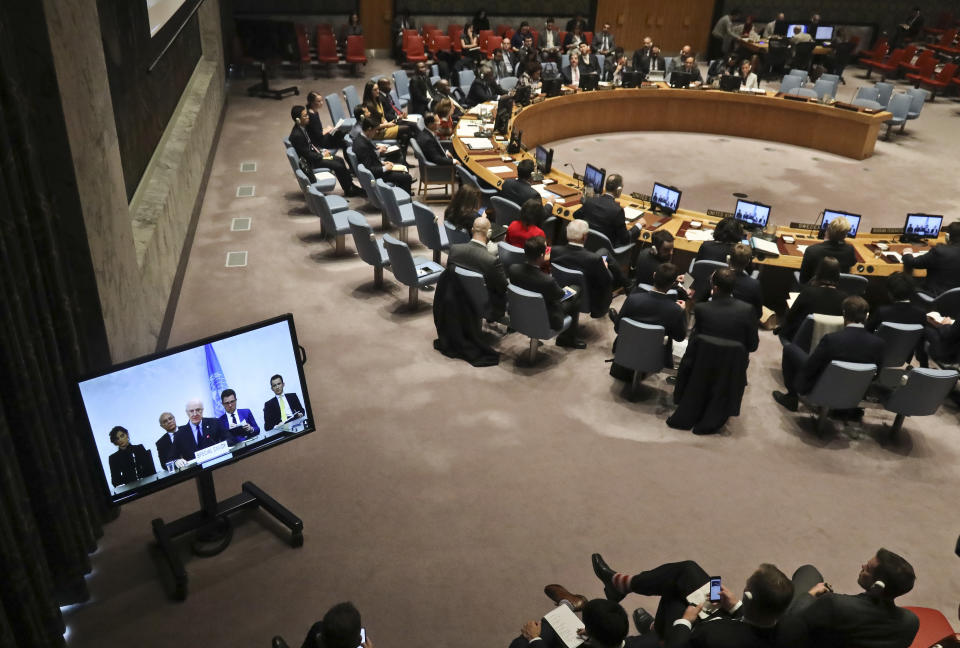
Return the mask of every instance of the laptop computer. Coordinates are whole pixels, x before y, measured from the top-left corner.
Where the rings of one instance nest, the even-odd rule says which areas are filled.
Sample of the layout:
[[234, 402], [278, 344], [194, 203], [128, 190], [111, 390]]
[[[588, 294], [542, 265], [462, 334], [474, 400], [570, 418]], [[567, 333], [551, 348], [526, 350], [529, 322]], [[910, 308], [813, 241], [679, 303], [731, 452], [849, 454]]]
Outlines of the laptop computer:
[[729, 92], [735, 92], [740, 90], [742, 80], [740, 76], [725, 74], [720, 77], [719, 88]]
[[599, 75], [595, 74], [582, 74], [579, 83], [579, 89], [586, 91], [597, 89], [599, 82]]

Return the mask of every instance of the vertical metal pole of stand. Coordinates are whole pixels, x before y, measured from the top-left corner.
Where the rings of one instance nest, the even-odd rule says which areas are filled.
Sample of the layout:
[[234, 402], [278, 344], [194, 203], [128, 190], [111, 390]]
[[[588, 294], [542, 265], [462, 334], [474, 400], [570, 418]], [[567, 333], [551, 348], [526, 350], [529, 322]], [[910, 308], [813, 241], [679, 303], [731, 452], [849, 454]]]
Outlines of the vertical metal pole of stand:
[[217, 515], [218, 508], [216, 495], [212, 472], [205, 471], [196, 477], [196, 481], [201, 511], [208, 520], [214, 519]]

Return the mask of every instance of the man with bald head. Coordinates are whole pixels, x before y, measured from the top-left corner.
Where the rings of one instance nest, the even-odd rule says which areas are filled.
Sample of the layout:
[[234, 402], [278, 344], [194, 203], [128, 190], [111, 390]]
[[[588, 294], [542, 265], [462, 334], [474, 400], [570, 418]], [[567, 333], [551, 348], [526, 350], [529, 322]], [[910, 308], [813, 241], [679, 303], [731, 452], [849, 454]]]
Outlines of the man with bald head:
[[178, 428], [174, 436], [174, 441], [181, 458], [188, 460], [194, 459], [197, 450], [203, 449], [224, 441], [234, 443], [229, 434], [223, 427], [217, 418], [203, 418], [204, 407], [200, 399], [191, 399], [186, 404], [186, 413], [189, 419], [188, 423]]
[[451, 245], [448, 255], [448, 267], [451, 263], [465, 269], [472, 270], [483, 275], [490, 298], [488, 320], [498, 321], [503, 319], [506, 305], [507, 278], [503, 267], [495, 248], [491, 250], [488, 246], [491, 224], [485, 216], [479, 216], [474, 220], [471, 231], [472, 238], [469, 242]]
[[163, 412], [159, 418], [159, 423], [164, 433], [155, 443], [157, 450], [157, 455], [161, 466], [165, 467], [168, 462], [175, 461], [182, 458], [181, 457], [175, 443], [175, 435], [177, 431], [177, 427], [176, 420], [173, 414], [169, 412]]

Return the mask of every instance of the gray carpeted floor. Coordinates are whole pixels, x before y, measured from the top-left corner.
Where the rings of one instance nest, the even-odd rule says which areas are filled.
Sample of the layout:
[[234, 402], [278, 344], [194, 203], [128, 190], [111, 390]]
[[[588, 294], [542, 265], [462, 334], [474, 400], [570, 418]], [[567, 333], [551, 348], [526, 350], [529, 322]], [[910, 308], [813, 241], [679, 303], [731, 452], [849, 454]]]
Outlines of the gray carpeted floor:
[[[788, 414], [771, 400], [769, 391], [780, 386], [779, 343], [767, 332], [752, 359], [742, 413], [720, 436], [702, 438], [666, 428], [670, 391], [662, 377], [648, 378], [639, 402], [629, 402], [608, 374], [612, 328], [606, 319], [586, 323], [587, 350], [570, 352], [547, 343], [541, 363], [531, 370], [514, 364], [527, 341], [514, 333], [496, 342], [504, 354], [499, 367], [477, 369], [434, 352], [430, 292], [416, 314], [403, 311], [407, 292], [387, 273], [385, 291], [372, 289], [372, 271], [355, 256], [336, 258], [306, 209], [279, 142], [290, 130], [289, 108], [295, 101], [248, 99], [235, 81], [172, 328], [171, 346], [288, 311], [294, 313], [300, 340], [310, 354], [306, 372], [318, 432], [215, 473], [221, 498], [235, 493], [244, 479], [257, 483], [304, 518], [306, 545], [291, 550], [259, 513], [239, 526], [230, 549], [214, 559], [189, 559], [190, 597], [184, 604], [166, 601], [148, 552], [151, 518], [173, 519], [197, 508], [194, 485], [184, 484], [125, 506], [119, 519], [107, 526], [88, 581], [94, 600], [66, 611], [72, 646], [265, 646], [277, 632], [298, 646], [307, 627], [335, 602], [350, 599], [360, 607], [368, 633], [380, 647], [448, 642], [475, 648], [506, 645], [524, 621], [550, 609], [542, 585], [556, 581], [591, 597], [602, 593], [590, 567], [589, 553], [600, 550], [613, 567], [633, 572], [668, 560], [694, 558], [737, 590], [758, 562], [769, 561], [789, 572], [804, 562], [815, 562], [838, 591], [855, 591], [858, 569], [880, 545], [901, 553], [914, 564], [919, 579], [906, 604], [936, 607], [955, 620], [959, 559], [953, 555], [960, 448], [956, 408], [947, 404], [936, 416], [907, 420], [903, 433], [891, 444], [877, 441], [894, 416], [871, 407], [863, 424], [820, 439], [813, 435], [809, 413]], [[627, 175], [627, 191], [648, 191], [654, 179], [682, 187], [684, 207], [730, 209], [734, 190], [773, 205], [774, 221], [811, 220], [823, 206], [863, 213], [869, 226], [896, 225], [910, 208], [958, 217], [955, 183], [960, 155], [960, 113], [956, 99], [940, 98], [908, 125], [907, 135], [877, 145], [877, 155], [863, 162], [778, 144], [709, 136], [641, 133], [559, 142], [556, 157], [579, 166], [592, 159]], [[341, 77], [302, 82], [301, 89], [331, 92], [352, 81]], [[224, 268], [227, 251], [249, 251], [247, 268]], [[251, 232], [230, 232], [230, 219], [252, 216]], [[850, 69], [842, 99], [864, 82]], [[235, 198], [240, 184], [255, 184], [255, 198]], [[643, 597], [630, 597], [625, 607], [656, 605]], [[390, 70], [388, 62], [373, 62], [366, 75]], [[257, 161], [257, 173], [239, 173], [242, 161]], [[378, 228], [379, 213], [365, 212]]]

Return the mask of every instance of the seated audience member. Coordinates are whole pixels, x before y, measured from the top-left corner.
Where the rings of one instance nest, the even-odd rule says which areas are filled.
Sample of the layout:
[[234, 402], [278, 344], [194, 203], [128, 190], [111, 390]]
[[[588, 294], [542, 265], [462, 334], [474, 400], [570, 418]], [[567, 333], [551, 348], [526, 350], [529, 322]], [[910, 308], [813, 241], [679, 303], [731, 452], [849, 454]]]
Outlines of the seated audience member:
[[798, 408], [798, 395], [806, 394], [813, 388], [821, 374], [834, 360], [881, 365], [884, 352], [884, 343], [879, 337], [865, 330], [864, 325], [868, 310], [868, 304], [863, 298], [854, 296], [843, 300], [844, 330], [824, 335], [815, 349], [809, 354], [797, 345], [790, 343], [782, 349], [782, 369], [786, 392], [773, 391], [773, 399], [787, 409], [795, 412]]
[[466, 101], [467, 106], [473, 106], [490, 101], [496, 101], [502, 95], [507, 94], [507, 91], [500, 87], [495, 78], [492, 68], [488, 63], [480, 66], [480, 74], [475, 79], [471, 85]]
[[537, 94], [541, 91], [541, 64], [537, 61], [528, 61], [524, 70], [518, 80], [518, 87], [530, 86], [530, 93], [531, 97]]
[[605, 57], [603, 71], [601, 77], [601, 81], [611, 82], [616, 86], [622, 85], [623, 72], [627, 69], [628, 61], [623, 48], [618, 46], [612, 54]]
[[435, 96], [434, 103], [439, 100], [446, 99], [450, 100], [454, 108], [455, 114], [455, 118], [459, 120], [459, 115], [463, 114], [464, 110], [454, 95], [462, 97], [462, 92], [458, 87], [455, 92], [451, 90], [449, 81], [440, 78], [433, 86]]
[[254, 437], [260, 433], [260, 429], [250, 409], [238, 409], [236, 392], [232, 389], [226, 389], [221, 394], [221, 402], [225, 413], [218, 418], [223, 428], [229, 430], [231, 434], [239, 440]]
[[709, 260], [727, 263], [735, 245], [743, 240], [745, 234], [742, 223], [734, 218], [730, 217], [725, 217], [718, 222], [714, 229], [712, 241], [706, 241], [702, 243], [697, 253], [696, 260]]
[[584, 41], [580, 43], [579, 49], [580, 49], [579, 67], [581, 77], [585, 75], [596, 75], [598, 79], [601, 72], [599, 61], [596, 55], [592, 53], [590, 45]]
[[651, 246], [640, 251], [637, 256], [635, 268], [635, 283], [652, 285], [655, 273], [661, 264], [671, 262], [674, 250], [674, 236], [668, 230], [657, 230], [651, 237]]
[[349, 15], [348, 22], [342, 26], [339, 35], [340, 36], [339, 40], [341, 48], [345, 49], [346, 47], [348, 36], [359, 36], [363, 35], [363, 31], [358, 14], [354, 12]]
[[813, 41], [813, 37], [809, 33], [803, 32], [802, 27], [798, 25], [794, 27], [792, 35], [790, 37], [790, 41], [791, 45], [795, 46], [800, 43], [810, 42]]
[[546, 21], [544, 29], [540, 36], [541, 58], [545, 61], [555, 61], [559, 60], [559, 51], [562, 44], [559, 37], [559, 32], [552, 17], [548, 17]]
[[479, 189], [471, 185], [464, 183], [456, 192], [444, 211], [444, 220], [450, 223], [460, 230], [470, 233], [476, 218], [480, 215], [479, 211], [481, 204], [481, 193]]
[[578, 50], [581, 43], [585, 42], [585, 38], [583, 34], [583, 30], [581, 25], [575, 25], [572, 30], [568, 30], [564, 38], [563, 47], [568, 53], [572, 53], [574, 50]]
[[386, 151], [386, 147], [382, 145], [375, 145], [372, 140], [380, 127], [378, 121], [367, 116], [362, 123], [362, 133], [353, 141], [353, 148], [359, 164], [363, 164], [375, 178], [381, 178], [411, 194], [412, 180], [410, 174], [405, 171], [394, 170], [394, 162], [380, 160], [380, 155]]
[[913, 268], [927, 270], [927, 275], [922, 284], [923, 291], [935, 296], [953, 288], [960, 287], [960, 221], [954, 221], [945, 228], [947, 243], [933, 246], [927, 253], [921, 256], [914, 256], [908, 253], [903, 254], [903, 261], [905, 272], [912, 273]]
[[775, 19], [766, 24], [762, 32], [762, 37], [766, 39], [779, 38], [776, 34], [777, 32], [777, 28], [782, 26], [784, 32], [786, 30], [785, 21], [785, 14], [782, 12], [777, 15]]
[[912, 303], [911, 298], [914, 293], [914, 287], [910, 276], [899, 271], [888, 276], [885, 281], [887, 292], [891, 300], [890, 304], [883, 305], [871, 311], [865, 327], [871, 332], [876, 332], [881, 322], [927, 325], [926, 311]]
[[157, 455], [160, 465], [165, 467], [168, 462], [173, 461], [182, 460], [175, 440], [178, 427], [174, 415], [169, 412], [163, 412], [159, 418], [159, 423], [165, 433], [155, 441], [155, 445], [157, 449]]
[[321, 621], [316, 622], [308, 631], [301, 648], [373, 648], [373, 643], [368, 635], [361, 643], [361, 632], [362, 626], [361, 615], [355, 606], [349, 602], [342, 602], [329, 609]]
[[452, 100], [446, 97], [444, 97], [432, 103], [433, 111], [437, 116], [439, 123], [437, 133], [438, 138], [445, 139], [449, 139], [453, 134], [455, 129], [454, 122], [454, 104]]
[[264, 427], [267, 432], [275, 427], [293, 418], [305, 415], [305, 411], [296, 393], [284, 393], [285, 384], [281, 375], [276, 374], [270, 377], [270, 387], [275, 396], [264, 403], [263, 413], [264, 417]]
[[355, 141], [362, 134], [363, 130], [362, 125], [364, 120], [369, 114], [362, 104], [360, 104], [354, 107], [353, 115], [355, 122], [348, 135], [351, 142]]
[[472, 64], [478, 63], [485, 57], [480, 48], [477, 35], [472, 22], [464, 24], [464, 28], [460, 36], [463, 55], [463, 61], [468, 61]]
[[111, 443], [117, 446], [118, 450], [109, 456], [110, 476], [114, 487], [136, 481], [142, 478], [156, 474], [156, 469], [150, 454], [141, 444], [131, 444], [127, 429], [119, 425], [113, 427], [110, 431], [109, 436]]
[[[609, 309], [614, 287], [622, 287], [623, 280], [621, 271], [614, 260], [611, 264], [607, 261], [611, 256], [609, 251], [603, 249], [596, 251], [587, 250], [584, 246], [589, 228], [588, 222], [576, 218], [566, 226], [567, 245], [555, 246], [551, 249], [550, 258], [552, 264], [557, 264], [569, 269], [581, 271], [584, 276], [591, 315], [595, 318], [605, 316]], [[616, 269], [620, 281], [615, 281], [612, 269]]]
[[[955, 367], [960, 364], [960, 320], [955, 320], [949, 317], [945, 317], [940, 321], [928, 320], [928, 325], [926, 336], [929, 343], [929, 355], [941, 366]], [[955, 390], [950, 396], [957, 402]]]
[[531, 27], [527, 21], [522, 21], [520, 24], [519, 29], [514, 33], [509, 42], [512, 47], [517, 50], [523, 47], [524, 39], [529, 35], [532, 39]]
[[654, 44], [647, 62], [648, 67], [643, 73], [656, 72], [665, 72], [666, 64], [664, 57], [661, 54], [660, 48]]
[[368, 81], [364, 89], [362, 102], [371, 119], [376, 123], [377, 127], [373, 139], [398, 139], [404, 149], [412, 134], [410, 125], [404, 124], [397, 124], [395, 120], [391, 121], [386, 118], [378, 84], [372, 81]]
[[581, 14], [576, 14], [574, 17], [567, 21], [565, 28], [567, 32], [573, 31], [578, 24], [582, 31], [588, 31], [589, 29], [588, 23], [585, 17]]
[[390, 122], [397, 123], [407, 116], [407, 112], [401, 109], [394, 101], [392, 96], [393, 82], [390, 77], [384, 76], [377, 80], [377, 87], [379, 91], [379, 99], [385, 119]]
[[428, 67], [425, 62], [421, 61], [416, 63], [414, 73], [411, 77], [409, 83], [409, 94], [408, 109], [410, 114], [422, 114], [429, 110], [431, 103], [435, 98], [433, 89], [430, 84]]
[[572, 316], [571, 326], [557, 336], [556, 342], [557, 346], [579, 349], [586, 349], [586, 343], [577, 337], [580, 302], [579, 290], [570, 298], [564, 299], [564, 291], [551, 276], [540, 269], [546, 262], [547, 248], [545, 238], [541, 236], [536, 236], [527, 240], [524, 245], [525, 262], [512, 265], [507, 269], [510, 282], [521, 288], [539, 293], [544, 299], [551, 329], [556, 330], [561, 328], [566, 315]]
[[625, 224], [625, 211], [618, 201], [623, 188], [623, 180], [620, 174], [611, 174], [607, 176], [603, 194], [584, 199], [581, 208], [576, 213], [576, 217], [587, 221], [592, 229], [606, 235], [614, 247], [619, 247], [635, 241], [641, 231], [635, 225], [628, 231]]
[[615, 40], [614, 36], [612, 32], [610, 23], [606, 22], [602, 24], [602, 29], [596, 33], [592, 44], [598, 54], [607, 56], [616, 49]]
[[174, 436], [174, 440], [178, 455], [188, 461], [194, 459], [197, 451], [217, 444], [223, 441], [233, 444], [233, 438], [221, 425], [218, 419], [214, 418], [203, 417], [203, 403], [198, 399], [192, 399], [186, 403], [185, 410], [188, 417], [188, 423], [178, 428]]
[[779, 622], [788, 608], [796, 588], [782, 571], [770, 563], [761, 563], [746, 581], [743, 598], [739, 599], [729, 588], [722, 584], [718, 612], [707, 620], [700, 620], [698, 614], [704, 605], [690, 605], [687, 600], [688, 595], [707, 584], [711, 578], [705, 570], [694, 561], [668, 563], [633, 575], [613, 571], [599, 554], [592, 554], [593, 571], [604, 585], [604, 592], [608, 600], [618, 602], [630, 593], [660, 597], [653, 625], [654, 630], [666, 647], [697, 646], [706, 648], [737, 647], [771, 647], [779, 643]]
[[[677, 295], [667, 295], [677, 284], [677, 268], [672, 263], [664, 262], [658, 266], [652, 279], [652, 290], [648, 292], [635, 291], [627, 297], [615, 319], [615, 331], [619, 333], [621, 319], [626, 318], [646, 324], [663, 326], [667, 337], [672, 340], [681, 341], [685, 339], [687, 334], [687, 319], [685, 310], [677, 299]], [[665, 366], [672, 366], [672, 344], [667, 342], [664, 349], [665, 357]]]
[[699, 86], [703, 84], [703, 78], [698, 66], [696, 64], [695, 58], [691, 56], [684, 61], [684, 65], [678, 70], [691, 76], [690, 86]]
[[752, 306], [733, 297], [733, 293], [736, 283], [736, 276], [733, 270], [725, 267], [714, 271], [711, 279], [712, 295], [710, 300], [696, 304], [694, 311], [695, 324], [692, 335], [707, 335], [741, 342], [748, 353], [756, 350], [759, 342], [758, 331], [758, 320]]
[[517, 178], [505, 180], [498, 195], [503, 198], [521, 206], [529, 200], [534, 199], [540, 200], [540, 195], [532, 186], [533, 183], [532, 176], [535, 166], [532, 160], [525, 159], [517, 164]]
[[573, 49], [569, 54], [569, 63], [561, 71], [563, 76], [564, 82], [571, 87], [578, 88], [580, 81], [580, 67], [579, 62], [580, 60], [579, 49]]
[[328, 169], [335, 174], [343, 192], [347, 197], [360, 194], [360, 188], [353, 186], [351, 173], [343, 161], [336, 158], [331, 150], [325, 148], [321, 149], [311, 142], [310, 137], [306, 129], [310, 119], [308, 112], [304, 106], [296, 105], [291, 109], [291, 117], [296, 122], [289, 136], [290, 141], [301, 160], [301, 166], [305, 165], [311, 171], [304, 170], [310, 177], [313, 173], [313, 169]]
[[632, 59], [632, 66], [634, 70], [645, 72], [649, 66], [649, 59], [652, 54], [653, 44], [653, 39], [649, 36], [645, 36], [643, 39], [642, 46], [634, 52]]
[[678, 56], [673, 59], [673, 70], [679, 69], [683, 66], [686, 59], [692, 57], [696, 59], [691, 45], [687, 44], [688, 45], [683, 45]]
[[839, 265], [836, 259], [832, 257], [822, 259], [814, 277], [807, 285], [802, 287], [799, 294], [787, 313], [782, 325], [777, 332], [785, 339], [792, 340], [807, 316], [812, 314], [833, 315], [842, 315], [842, 303], [848, 295], [838, 289], [839, 273]]
[[860, 647], [905, 648], [911, 645], [919, 628], [919, 621], [914, 612], [896, 605], [895, 598], [912, 591], [916, 577], [913, 567], [902, 557], [882, 547], [861, 567], [857, 582], [864, 592], [854, 595], [834, 593], [818, 570], [813, 565], [804, 565], [795, 572], [792, 579], [794, 590], [793, 600], [784, 619], [799, 621], [807, 636], [807, 645], [828, 648]]
[[759, 82], [756, 74], [752, 70], [752, 64], [750, 60], [745, 59], [741, 62], [740, 67], [741, 85], [748, 89], [759, 89]]
[[307, 96], [307, 112], [309, 118], [305, 126], [311, 143], [319, 149], [340, 149], [345, 148], [343, 132], [337, 131], [335, 125], [324, 128], [320, 114], [323, 104], [323, 97], [318, 92], [310, 92]]
[[440, 127], [440, 120], [433, 112], [427, 112], [423, 114], [425, 129], [417, 133], [416, 140], [427, 161], [440, 166], [451, 166], [459, 163], [450, 152], [445, 150], [439, 140], [437, 135]]
[[[512, 221], [508, 227], [505, 240], [508, 244], [523, 248], [527, 240], [533, 237], [547, 238], [541, 226], [543, 219], [543, 210], [539, 197], [529, 199], [521, 205], [518, 219]], [[548, 253], [547, 259], [551, 258]]]
[[739, 60], [736, 54], [731, 54], [724, 58], [717, 59], [708, 67], [706, 83], [713, 84], [723, 75], [737, 75], [739, 72]]
[[758, 318], [762, 315], [763, 297], [760, 282], [752, 277], [747, 270], [751, 262], [753, 253], [751, 247], [742, 243], [737, 243], [734, 247], [729, 260], [729, 268], [735, 272], [735, 285], [732, 293], [735, 298], [751, 305], [754, 309]]
[[[644, 638], [638, 636], [628, 637], [629, 625], [627, 614], [618, 603], [598, 598], [586, 602], [585, 597], [580, 596], [568, 603], [575, 612], [582, 612], [583, 628], [578, 631], [578, 636], [583, 639], [582, 647], [587, 648], [641, 648], [648, 645]], [[565, 648], [566, 644], [557, 634], [548, 622], [529, 620], [521, 628], [521, 634], [511, 642], [509, 648]], [[564, 595], [572, 596], [566, 590], [562, 589]]]
[[[501, 47], [494, 51], [493, 60], [489, 63], [492, 67], [494, 71], [494, 75], [498, 82], [506, 77], [513, 76], [514, 69], [513, 56], [508, 52], [506, 57]], [[505, 39], [503, 42], [507, 42]]]
[[472, 225], [470, 242], [451, 245], [449, 250], [447, 263], [477, 272], [483, 275], [490, 298], [490, 320], [498, 321], [503, 319], [506, 306], [507, 277], [495, 246], [491, 249], [489, 242], [491, 223], [485, 216], [477, 216]]
[[518, 64], [522, 65], [534, 60], [539, 60], [540, 54], [534, 42], [532, 33], [524, 36], [523, 44], [516, 53], [516, 57]]
[[841, 273], [847, 273], [856, 262], [856, 254], [853, 246], [844, 241], [850, 230], [849, 220], [842, 216], [834, 219], [827, 226], [824, 242], [809, 246], [804, 252], [801, 265], [799, 279], [801, 284], [808, 282], [822, 259], [828, 256], [833, 257], [838, 261]]

